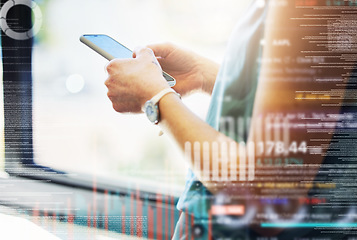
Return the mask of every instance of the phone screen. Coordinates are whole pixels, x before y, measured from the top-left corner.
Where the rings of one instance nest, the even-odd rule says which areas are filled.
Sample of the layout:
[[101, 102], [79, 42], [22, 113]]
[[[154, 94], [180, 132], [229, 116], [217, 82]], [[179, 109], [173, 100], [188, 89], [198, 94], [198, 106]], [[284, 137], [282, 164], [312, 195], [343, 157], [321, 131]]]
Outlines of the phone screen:
[[112, 55], [113, 58], [132, 58], [132, 51], [118, 42], [116, 41], [112, 38], [106, 35], [83, 35], [83, 37], [91, 42], [102, 50], [108, 54]]

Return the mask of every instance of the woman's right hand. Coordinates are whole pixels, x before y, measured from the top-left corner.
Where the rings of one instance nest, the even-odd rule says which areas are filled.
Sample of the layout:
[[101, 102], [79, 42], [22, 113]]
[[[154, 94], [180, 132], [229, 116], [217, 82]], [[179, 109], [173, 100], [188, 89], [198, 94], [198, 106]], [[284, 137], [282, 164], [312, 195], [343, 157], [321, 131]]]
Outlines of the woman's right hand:
[[162, 44], [155, 44], [147, 46], [147, 47], [152, 49], [160, 64], [163, 70], [172, 76], [176, 79], [176, 84], [173, 88], [182, 95], [184, 95], [197, 90], [211, 94], [216, 78], [217, 73], [219, 68], [218, 64], [204, 57], [198, 55], [193, 52], [180, 48], [170, 43], [166, 43]]

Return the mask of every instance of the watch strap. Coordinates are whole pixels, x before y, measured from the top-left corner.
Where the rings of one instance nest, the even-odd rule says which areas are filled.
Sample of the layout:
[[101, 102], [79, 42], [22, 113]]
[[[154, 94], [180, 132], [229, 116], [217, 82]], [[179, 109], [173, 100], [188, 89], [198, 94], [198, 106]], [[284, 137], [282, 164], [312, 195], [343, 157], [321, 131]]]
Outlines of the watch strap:
[[155, 105], [160, 101], [162, 97], [163, 97], [167, 94], [170, 93], [174, 93], [178, 95], [178, 93], [174, 90], [171, 88], [166, 88], [162, 90], [154, 96], [152, 97], [150, 101]]
[[159, 101], [166, 95], [170, 93], [174, 93], [179, 97], [181, 98], [180, 94], [179, 94], [171, 88], [166, 88], [162, 90], [149, 100], [145, 103], [142, 110], [145, 112], [150, 121], [154, 123], [154, 124], [158, 124], [160, 116], [159, 109], [158, 104], [159, 106]]

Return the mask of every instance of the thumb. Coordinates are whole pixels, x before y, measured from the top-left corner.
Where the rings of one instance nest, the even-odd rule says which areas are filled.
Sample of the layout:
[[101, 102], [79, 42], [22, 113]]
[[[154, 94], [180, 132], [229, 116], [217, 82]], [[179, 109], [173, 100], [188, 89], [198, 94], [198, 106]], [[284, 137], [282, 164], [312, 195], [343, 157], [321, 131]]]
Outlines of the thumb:
[[136, 58], [153, 58], [157, 59], [156, 58], [153, 52], [150, 48], [143, 47], [140, 47], [136, 48], [133, 52], [133, 57]]
[[149, 61], [150, 61], [155, 64], [161, 69], [161, 67], [159, 63], [152, 50], [152, 49], [144, 47], [138, 47], [140, 48], [136, 48], [133, 52], [133, 57], [139, 59], [145, 59]]
[[151, 49], [152, 49], [156, 57], [165, 58], [169, 55], [176, 50], [177, 47], [174, 45], [170, 43], [163, 43], [159, 44], [153, 44], [146, 46]]

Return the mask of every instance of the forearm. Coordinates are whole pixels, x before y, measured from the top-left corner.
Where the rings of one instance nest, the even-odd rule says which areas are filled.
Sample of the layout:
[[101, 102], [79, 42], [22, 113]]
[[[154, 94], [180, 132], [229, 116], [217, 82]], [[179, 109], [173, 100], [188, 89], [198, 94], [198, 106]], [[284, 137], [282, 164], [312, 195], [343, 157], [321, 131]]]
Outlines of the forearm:
[[184, 150], [185, 145], [186, 141], [192, 143], [197, 142], [201, 143], [206, 142], [215, 142], [232, 141], [227, 137], [220, 133], [206, 123], [189, 110], [175, 94], [169, 94], [162, 98], [159, 104], [160, 112], [160, 125], [164, 131], [172, 135], [175, 140], [182, 150]]
[[[111, 61], [107, 67], [108, 77], [105, 83], [108, 88], [108, 97], [112, 101], [114, 109], [119, 112], [140, 112], [146, 101], [152, 98], [161, 91], [169, 87], [162, 75], [162, 71], [158, 66], [156, 58], [150, 49], [139, 49], [136, 53], [136, 58], [132, 59], [118, 59]], [[160, 125], [166, 133], [172, 135], [183, 151], [185, 150], [185, 144], [188, 142], [192, 144], [197, 143], [201, 145], [205, 143], [212, 143], [231, 142], [233, 141], [214, 129], [190, 111], [175, 94], [167, 94], [162, 97], [158, 103], [161, 117]], [[208, 89], [212, 89], [218, 69], [218, 65], [205, 58], [200, 58], [202, 66], [205, 66], [204, 71], [196, 72], [193, 77], [188, 72], [187, 74], [175, 75], [177, 82], [175, 89], [187, 90], [189, 85], [192, 87], [192, 83], [199, 83], [201, 77], [209, 80]], [[202, 164], [193, 164], [193, 158], [187, 158], [199, 178], [202, 173], [203, 162], [211, 162], [210, 159], [197, 158], [197, 153], [194, 161]], [[211, 164], [211, 170], [220, 171], [216, 168]], [[182, 61], [182, 64], [187, 63], [187, 61]], [[191, 56], [189, 53], [185, 55]]]
[[[228, 172], [233, 177], [232, 172], [237, 172], [238, 159], [236, 153], [235, 156], [229, 154], [232, 145], [237, 151], [238, 144], [223, 134], [217, 131], [190, 111], [175, 94], [169, 94], [160, 100], [159, 106], [161, 117], [160, 125], [165, 132], [173, 137], [185, 154], [185, 159], [189, 164], [191, 168], [200, 181], [213, 193], [223, 186], [216, 184], [219, 182], [227, 182]], [[222, 161], [222, 159], [227, 159]]]

